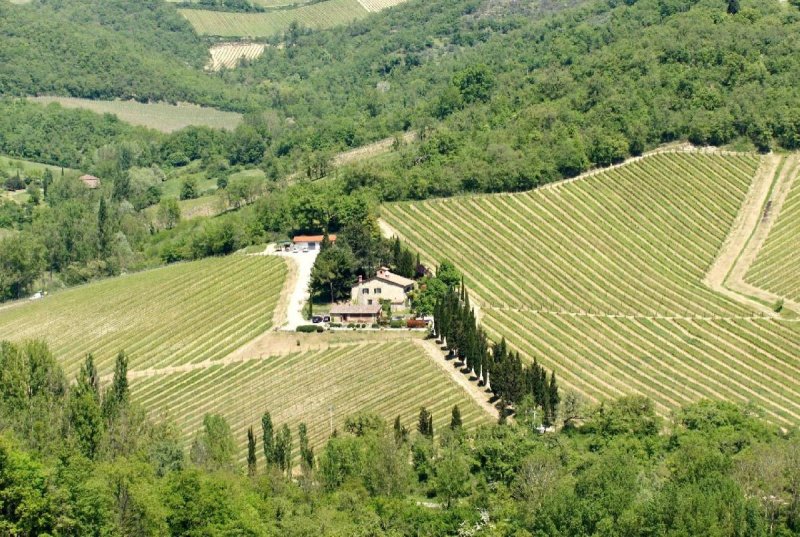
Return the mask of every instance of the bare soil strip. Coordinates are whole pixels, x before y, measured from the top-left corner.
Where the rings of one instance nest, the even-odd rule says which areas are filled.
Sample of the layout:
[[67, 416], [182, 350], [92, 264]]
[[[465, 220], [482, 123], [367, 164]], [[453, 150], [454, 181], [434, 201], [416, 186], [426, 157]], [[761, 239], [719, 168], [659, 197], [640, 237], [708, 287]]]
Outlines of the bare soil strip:
[[474, 399], [477, 404], [491, 416], [495, 418], [499, 418], [499, 413], [496, 407], [489, 402], [489, 394], [475, 383], [471, 381], [458, 369], [453, 366], [452, 362], [447, 360], [444, 353], [436, 344], [434, 340], [424, 340], [418, 339], [413, 342], [425, 351], [431, 357], [432, 361], [451, 377], [454, 382], [464, 389], [469, 396]]
[[[185, 364], [177, 366], [141, 369], [128, 371], [128, 380], [177, 373], [182, 373], [238, 363], [269, 359], [293, 353], [315, 350], [327, 350], [339, 347], [374, 342], [381, 342], [397, 340], [415, 341], [425, 335], [419, 332], [387, 330], [366, 332], [352, 331], [337, 331], [320, 334], [309, 334], [278, 332], [267, 332], [220, 360], [206, 360], [202, 362]], [[113, 373], [101, 377], [101, 383], [105, 384], [113, 380]]]
[[[755, 222], [747, 241], [742, 247], [740, 253], [728, 275], [725, 284], [732, 291], [769, 303], [775, 303], [783, 297], [745, 282], [745, 276], [754, 262], [767, 239], [772, 228], [776, 222], [793, 184], [797, 177], [800, 164], [800, 157], [793, 155], [785, 160], [783, 167], [775, 181], [767, 200], [754, 215]], [[784, 298], [784, 306], [800, 314], [800, 303]]]
[[766, 306], [726, 287], [725, 283], [728, 276], [743, 256], [741, 255], [760, 219], [772, 185], [781, 163], [781, 157], [774, 155], [769, 155], [764, 158], [726, 241], [719, 254], [706, 275], [704, 282], [712, 290], [744, 305], [753, 308], [766, 315], [775, 316], [774, 312]]

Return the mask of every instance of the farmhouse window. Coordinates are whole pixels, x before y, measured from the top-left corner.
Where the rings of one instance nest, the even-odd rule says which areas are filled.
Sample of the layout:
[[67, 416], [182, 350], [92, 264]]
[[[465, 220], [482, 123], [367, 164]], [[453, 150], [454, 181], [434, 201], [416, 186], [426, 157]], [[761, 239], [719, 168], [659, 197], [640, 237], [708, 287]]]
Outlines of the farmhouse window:
[[368, 305], [373, 305], [373, 300], [371, 299], [368, 300]]
[[362, 290], [362, 294], [367, 295], [370, 293], [369, 290], [369, 288], [363, 288]]
[[374, 288], [374, 294], [381, 294], [382, 291], [381, 288]]

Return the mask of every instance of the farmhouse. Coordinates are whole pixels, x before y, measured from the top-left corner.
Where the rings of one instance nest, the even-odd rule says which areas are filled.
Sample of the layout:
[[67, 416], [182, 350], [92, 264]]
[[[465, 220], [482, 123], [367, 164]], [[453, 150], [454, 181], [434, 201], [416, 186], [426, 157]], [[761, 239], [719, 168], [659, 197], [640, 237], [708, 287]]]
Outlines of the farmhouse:
[[371, 305], [361, 305], [341, 304], [333, 305], [330, 312], [331, 317], [333, 322], [344, 323], [350, 323], [373, 324], [378, 322], [381, 316], [382, 308], [379, 302]]
[[100, 179], [92, 175], [86, 174], [79, 178], [84, 184], [87, 188], [94, 189], [99, 188], [100, 184]]
[[369, 306], [380, 303], [385, 300], [389, 300], [394, 310], [405, 308], [408, 302], [408, 293], [414, 289], [414, 280], [394, 274], [386, 267], [381, 267], [377, 272], [375, 277], [365, 282], [360, 277], [358, 284], [352, 288], [351, 294], [352, 302], [356, 304]]
[[[299, 248], [308, 248], [309, 251], [319, 250], [323, 240], [323, 235], [298, 235], [293, 238], [294, 245]], [[336, 243], [336, 235], [334, 234], [328, 236], [331, 243]]]

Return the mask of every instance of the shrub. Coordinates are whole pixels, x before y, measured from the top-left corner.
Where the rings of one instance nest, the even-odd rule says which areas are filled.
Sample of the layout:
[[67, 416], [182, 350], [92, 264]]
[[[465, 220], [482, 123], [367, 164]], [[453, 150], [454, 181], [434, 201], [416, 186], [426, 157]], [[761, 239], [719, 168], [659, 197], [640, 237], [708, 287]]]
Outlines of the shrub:
[[379, 329], [380, 327], [381, 326], [377, 323], [373, 323], [371, 326], [371, 328], [375, 329]]
[[781, 313], [784, 307], [784, 299], [780, 299], [775, 302], [773, 309], [775, 313]]
[[329, 327], [332, 328], [338, 328], [342, 327], [342, 323], [337, 323], [331, 322], [330, 324], [329, 322]]
[[347, 328], [351, 329], [355, 329], [356, 327], [357, 326], [353, 323], [349, 323], [347, 326]]
[[297, 327], [296, 331], [299, 332], [303, 333], [307, 333], [322, 332], [323, 328], [319, 326], [313, 325], [302, 325]]
[[409, 328], [426, 328], [428, 323], [424, 320], [420, 319], [409, 319], [405, 325]]
[[389, 323], [390, 328], [403, 328], [404, 324], [402, 320], [393, 320]]

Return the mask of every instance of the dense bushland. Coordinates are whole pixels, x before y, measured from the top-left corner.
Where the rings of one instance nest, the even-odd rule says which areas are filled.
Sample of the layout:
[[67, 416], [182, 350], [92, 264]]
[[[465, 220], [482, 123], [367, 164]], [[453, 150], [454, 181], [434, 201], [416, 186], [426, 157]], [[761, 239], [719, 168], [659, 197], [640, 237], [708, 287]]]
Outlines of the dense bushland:
[[[321, 450], [310, 449], [305, 425], [294, 431], [272, 419], [268, 409], [243, 439], [233, 439], [229, 425], [218, 415], [208, 414], [188, 451], [170, 424], [150, 421], [130, 399], [126, 354], [119, 353], [113, 379], [102, 382], [90, 356], [73, 383], [69, 383], [45, 345], [37, 342], [20, 345], [0, 344], [0, 482], [3, 492], [2, 528], [14, 535], [367, 535], [489, 536], [512, 535], [789, 535], [798, 530], [800, 444], [794, 434], [784, 435], [761, 421], [752, 409], [704, 401], [680, 410], [668, 424], [656, 416], [649, 400], [633, 396], [591, 408], [572, 397], [557, 422], [565, 427], [558, 433], [536, 434], [536, 414], [519, 414], [514, 423], [464, 430], [458, 407], [453, 408], [449, 426], [433, 431], [430, 412], [421, 408], [418, 423], [387, 423], [377, 416], [361, 414], [349, 418]], [[237, 445], [247, 445], [246, 453], [238, 453]]]

